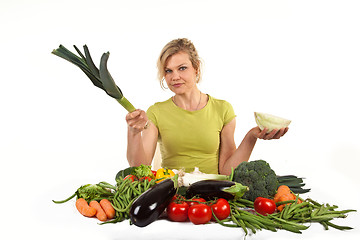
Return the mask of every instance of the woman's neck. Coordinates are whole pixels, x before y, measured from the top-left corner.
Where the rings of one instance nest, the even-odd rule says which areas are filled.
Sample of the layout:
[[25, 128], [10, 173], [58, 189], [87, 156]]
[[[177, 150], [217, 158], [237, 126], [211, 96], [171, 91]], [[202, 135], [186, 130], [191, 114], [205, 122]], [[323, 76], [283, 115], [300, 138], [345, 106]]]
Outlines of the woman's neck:
[[190, 93], [184, 94], [176, 94], [172, 99], [174, 103], [174, 104], [183, 109], [190, 111], [195, 111], [201, 109], [205, 98], [203, 93], [201, 93], [201, 91], [197, 89], [197, 90]]

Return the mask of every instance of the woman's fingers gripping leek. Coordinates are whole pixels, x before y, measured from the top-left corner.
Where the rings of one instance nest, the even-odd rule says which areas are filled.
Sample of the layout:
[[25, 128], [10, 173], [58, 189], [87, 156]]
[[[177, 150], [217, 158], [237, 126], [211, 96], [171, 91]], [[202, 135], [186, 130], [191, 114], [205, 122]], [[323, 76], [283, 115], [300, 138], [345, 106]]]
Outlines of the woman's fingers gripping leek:
[[149, 120], [146, 115], [145, 111], [137, 109], [137, 110], [134, 111], [127, 114], [126, 117], [126, 121], [128, 125], [130, 130], [135, 133], [138, 133], [142, 131], [147, 128], [148, 123], [149, 125]]

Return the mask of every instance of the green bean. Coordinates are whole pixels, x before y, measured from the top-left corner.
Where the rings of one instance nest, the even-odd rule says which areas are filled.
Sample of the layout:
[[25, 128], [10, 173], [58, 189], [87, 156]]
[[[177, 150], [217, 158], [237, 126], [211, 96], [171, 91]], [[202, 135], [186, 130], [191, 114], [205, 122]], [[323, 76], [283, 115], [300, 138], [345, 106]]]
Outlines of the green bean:
[[254, 202], [251, 201], [246, 199], [240, 198], [236, 200], [238, 202], [243, 204], [247, 207], [253, 208], [254, 206]]
[[326, 224], [336, 229], [341, 230], [349, 230], [353, 229], [352, 227], [344, 226], [340, 226], [332, 223], [328, 221], [326, 221]]
[[304, 230], [308, 228], [309, 227], [299, 224], [289, 221], [279, 218], [271, 216], [273, 217], [271, 218], [273, 218], [278, 221], [285, 224], [281, 224], [283, 225], [286, 224], [291, 225], [294, 227], [299, 228], [297, 229]]
[[136, 194], [140, 195], [140, 192], [136, 189], [134, 185], [137, 183], [135, 181], [129, 185], [130, 187]]
[[277, 202], [276, 205], [277, 206], [290, 203], [290, 204], [295, 202], [295, 200], [289, 200], [285, 201]]
[[140, 192], [144, 192], [147, 187], [147, 183], [151, 183], [147, 180], [144, 180], [143, 185], [143, 190]]
[[126, 198], [131, 198], [132, 194], [132, 188], [130, 187], [128, 188], [127, 189], [125, 197], [126, 195]]
[[144, 192], [144, 181], [142, 181], [137, 184], [137, 189], [139, 193], [139, 194], [136, 195], [139, 196]]
[[116, 187], [110, 184], [111, 183], [103, 182], [99, 182], [98, 185], [103, 188], [109, 188], [115, 190], [116, 190]]
[[309, 206], [301, 206], [303, 207], [295, 208], [292, 213], [295, 214], [303, 212], [310, 212], [308, 213], [312, 212], [312, 208]]
[[75, 193], [71, 195], [71, 196], [66, 199], [60, 201], [52, 200], [53, 202], [57, 204], [64, 203], [70, 200], [77, 195], [77, 192], [75, 192]]
[[127, 189], [127, 188], [126, 186], [130, 183], [131, 179], [129, 178], [124, 180], [123, 180], [119, 186], [118, 185], [118, 190], [117, 190], [120, 194], [124, 193]]
[[240, 219], [236, 219], [234, 215], [233, 214], [232, 212], [230, 215], [233, 222], [243, 229], [246, 235], [248, 234], [247, 228], [246, 227], [244, 221]]
[[320, 209], [321, 208], [317, 208], [313, 211], [312, 212], [310, 216], [311, 217], [313, 217], [317, 215]]
[[289, 217], [289, 213], [288, 215], [290, 208], [291, 205], [287, 204], [288, 205], [285, 205], [284, 209], [282, 211], [283, 215], [282, 216], [283, 219], [288, 219]]
[[330, 211], [323, 213], [326, 214], [343, 214], [351, 212], [356, 212], [356, 210], [350, 209], [349, 210], [335, 211]]
[[329, 229], [328, 225], [326, 221], [320, 221], [322, 222], [318, 222], [323, 225], [324, 229], [327, 230]]
[[127, 204], [126, 208], [122, 209], [116, 209], [117, 211], [122, 212], [127, 212], [130, 208], [132, 204], [135, 200], [135, 199], [136, 198], [132, 199], [128, 205]]
[[98, 224], [100, 224], [100, 225], [112, 223], [115, 223], [123, 221], [125, 219], [121, 216], [117, 217], [109, 221], [103, 222]]
[[235, 217], [239, 219], [243, 219], [242, 220], [250, 222], [255, 226], [260, 229], [261, 228], [266, 228], [265, 225], [256, 218], [255, 215], [251, 216], [245, 215], [246, 214], [242, 214], [240, 215], [236, 215]]
[[325, 214], [327, 215], [315, 216], [310, 219], [313, 221], [325, 221], [330, 220], [334, 218], [343, 218], [347, 217], [345, 215], [333, 214]]
[[252, 232], [253, 233], [255, 234], [256, 232], [256, 230], [249, 222], [245, 221], [244, 220], [244, 224], [245, 224], [247, 228], [249, 228]]
[[225, 224], [223, 220], [219, 220], [218, 218], [213, 211], [213, 209], [211, 209], [212, 213], [212, 215], [216, 221], [218, 223], [223, 226], [230, 227], [238, 227], [238, 225], [234, 224]]
[[320, 207], [321, 205], [321, 204], [309, 198], [308, 198], [305, 200], [311, 203], [316, 207]]
[[302, 232], [298, 228], [293, 226], [289, 224], [282, 224], [281, 227], [282, 229], [296, 233], [297, 233], [301, 234]]
[[303, 202], [301, 203], [294, 203], [291, 205], [290, 206], [289, 212], [295, 212], [295, 211], [300, 209], [301, 208], [306, 206], [310, 204], [307, 202]]
[[245, 208], [246, 206], [246, 205], [237, 201], [229, 201], [229, 205], [233, 206], [231, 207], [240, 208]]
[[317, 215], [321, 215], [325, 213], [327, 210], [327, 208], [323, 205], [321, 205], [319, 211], [318, 210]]

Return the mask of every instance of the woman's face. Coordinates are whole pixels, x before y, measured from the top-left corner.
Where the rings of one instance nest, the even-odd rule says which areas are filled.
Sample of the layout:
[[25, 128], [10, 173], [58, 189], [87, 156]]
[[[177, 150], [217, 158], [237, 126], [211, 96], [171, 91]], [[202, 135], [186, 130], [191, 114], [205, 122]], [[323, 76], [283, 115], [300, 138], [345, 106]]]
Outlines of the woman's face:
[[172, 55], [168, 60], [165, 66], [165, 80], [167, 84], [169, 89], [176, 94], [183, 94], [192, 90], [196, 87], [197, 77], [196, 78], [197, 73], [192, 64], [187, 53], [183, 52], [179, 52], [179, 53]]

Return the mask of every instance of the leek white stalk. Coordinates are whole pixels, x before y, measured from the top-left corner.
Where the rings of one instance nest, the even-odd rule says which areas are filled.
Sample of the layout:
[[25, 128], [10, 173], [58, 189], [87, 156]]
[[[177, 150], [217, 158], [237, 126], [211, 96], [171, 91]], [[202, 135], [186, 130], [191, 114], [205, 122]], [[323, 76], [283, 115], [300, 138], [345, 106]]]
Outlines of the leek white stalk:
[[183, 186], [187, 187], [196, 182], [203, 180], [229, 180], [229, 176], [225, 175], [215, 174], [209, 174], [203, 173], [199, 171], [199, 168], [195, 167], [194, 171], [190, 173], [187, 173], [181, 169], [182, 170], [179, 170], [173, 169], [173, 172], [178, 175], [178, 180], [179, 186]]

